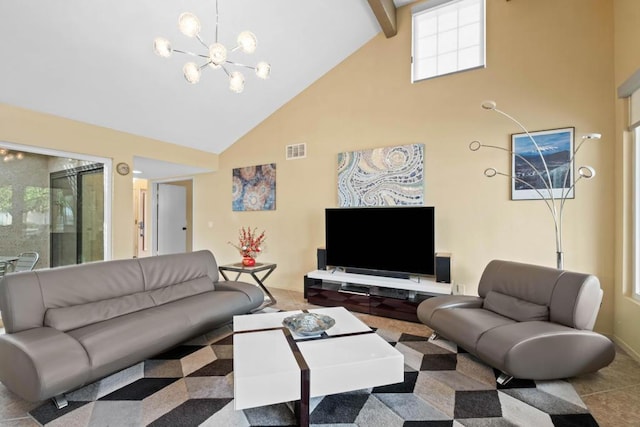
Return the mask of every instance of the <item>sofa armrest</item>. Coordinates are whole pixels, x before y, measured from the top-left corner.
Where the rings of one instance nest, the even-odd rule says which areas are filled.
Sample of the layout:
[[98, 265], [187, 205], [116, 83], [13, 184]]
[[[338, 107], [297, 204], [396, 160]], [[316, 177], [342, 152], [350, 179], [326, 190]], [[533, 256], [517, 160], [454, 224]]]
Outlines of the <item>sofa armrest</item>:
[[264, 293], [255, 285], [250, 284], [245, 282], [237, 281], [220, 281], [215, 283], [215, 291], [232, 291], [244, 293], [252, 304], [256, 304], [257, 307], [264, 302]]
[[437, 310], [457, 308], [481, 308], [483, 304], [483, 298], [473, 296], [455, 295], [443, 295], [430, 298], [420, 303], [417, 309], [417, 315], [419, 320], [423, 323], [428, 324], [432, 316]]
[[606, 336], [590, 331], [580, 330], [549, 322], [534, 321], [530, 322], [522, 322], [501, 326], [488, 331], [480, 338], [476, 347], [477, 356], [492, 366], [515, 377], [539, 380], [566, 378], [585, 373], [594, 372], [610, 364], [615, 356], [615, 346]]
[[52, 397], [84, 384], [88, 377], [90, 369], [90, 363], [87, 353], [80, 343], [69, 335], [55, 329], [47, 327], [42, 327], [0, 336], [0, 381], [9, 389], [24, 399], [31, 401], [38, 401]]

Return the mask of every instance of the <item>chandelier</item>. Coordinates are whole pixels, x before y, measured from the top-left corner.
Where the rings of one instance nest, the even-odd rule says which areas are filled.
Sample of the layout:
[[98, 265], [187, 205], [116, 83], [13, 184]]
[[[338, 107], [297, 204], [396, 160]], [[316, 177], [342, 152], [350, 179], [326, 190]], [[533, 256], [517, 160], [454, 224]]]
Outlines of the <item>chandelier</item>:
[[215, 39], [213, 44], [206, 43], [200, 36], [201, 25], [199, 20], [193, 13], [185, 12], [180, 15], [178, 21], [178, 26], [181, 32], [187, 37], [194, 38], [206, 49], [206, 53], [196, 53], [182, 50], [174, 49], [166, 38], [158, 37], [154, 39], [153, 50], [159, 57], [168, 58], [175, 52], [205, 60], [201, 64], [191, 61], [186, 63], [183, 67], [183, 74], [188, 83], [195, 84], [199, 82], [202, 70], [207, 67], [217, 70], [222, 69], [229, 79], [229, 89], [236, 93], [241, 93], [244, 89], [245, 77], [240, 71], [233, 71], [230, 67], [242, 67], [254, 70], [257, 77], [265, 80], [269, 77], [271, 67], [269, 63], [262, 61], [257, 63], [255, 67], [246, 65], [228, 60], [228, 54], [240, 50], [245, 53], [250, 54], [256, 50], [257, 44], [256, 36], [251, 31], [242, 31], [237, 38], [237, 45], [230, 49], [218, 41], [218, 4], [216, 0], [216, 16]]

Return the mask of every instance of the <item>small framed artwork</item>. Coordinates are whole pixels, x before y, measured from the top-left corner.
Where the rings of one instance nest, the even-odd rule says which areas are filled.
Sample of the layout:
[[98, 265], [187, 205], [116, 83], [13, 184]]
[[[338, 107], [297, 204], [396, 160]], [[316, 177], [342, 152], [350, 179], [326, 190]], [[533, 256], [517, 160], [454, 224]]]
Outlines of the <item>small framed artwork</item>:
[[232, 169], [232, 211], [254, 211], [275, 210], [276, 206], [276, 163], [266, 164]]
[[518, 200], [574, 198], [574, 189], [572, 185], [574, 178], [572, 155], [574, 151], [574, 127], [566, 128], [512, 134], [512, 161], [511, 200]]

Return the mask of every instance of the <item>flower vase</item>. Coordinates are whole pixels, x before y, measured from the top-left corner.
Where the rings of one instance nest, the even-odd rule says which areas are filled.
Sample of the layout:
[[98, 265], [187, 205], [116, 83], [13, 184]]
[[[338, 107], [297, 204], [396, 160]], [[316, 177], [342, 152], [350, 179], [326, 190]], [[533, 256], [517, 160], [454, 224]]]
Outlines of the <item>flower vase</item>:
[[244, 256], [242, 259], [242, 265], [245, 266], [249, 267], [254, 266], [256, 262], [254, 258], [250, 256]]

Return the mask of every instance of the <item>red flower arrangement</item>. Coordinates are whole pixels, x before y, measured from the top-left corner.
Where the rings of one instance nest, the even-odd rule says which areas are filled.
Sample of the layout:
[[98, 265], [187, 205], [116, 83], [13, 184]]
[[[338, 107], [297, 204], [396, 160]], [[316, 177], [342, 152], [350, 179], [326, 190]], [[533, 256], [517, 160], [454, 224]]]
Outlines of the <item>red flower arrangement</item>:
[[243, 264], [247, 266], [255, 265], [255, 258], [262, 250], [261, 246], [266, 239], [264, 230], [258, 235], [255, 228], [251, 229], [250, 227], [242, 227], [239, 232], [238, 244], [235, 244], [229, 241], [228, 243], [235, 247], [243, 257]]

